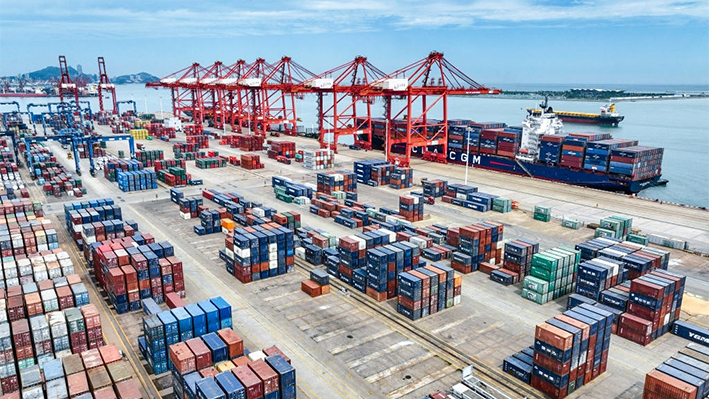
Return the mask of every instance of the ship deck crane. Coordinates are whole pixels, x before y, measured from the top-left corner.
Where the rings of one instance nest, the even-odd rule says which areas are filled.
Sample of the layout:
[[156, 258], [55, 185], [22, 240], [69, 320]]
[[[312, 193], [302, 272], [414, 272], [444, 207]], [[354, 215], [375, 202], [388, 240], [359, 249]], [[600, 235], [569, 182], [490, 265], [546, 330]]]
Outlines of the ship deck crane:
[[65, 92], [73, 94], [74, 98], [77, 103], [79, 102], [79, 93], [77, 84], [73, 82], [70, 76], [65, 56], [59, 56], [59, 60], [61, 79], [58, 85], [59, 93], [61, 102], [64, 102], [64, 96]]
[[111, 83], [107, 74], [106, 69], [104, 57], [98, 57], [99, 77], [98, 89], [99, 105], [99, 109], [102, 114], [104, 112], [103, 93], [105, 91], [111, 93], [112, 97], [112, 111], [113, 115], [118, 114], [117, 100], [115, 88], [115, 85]]

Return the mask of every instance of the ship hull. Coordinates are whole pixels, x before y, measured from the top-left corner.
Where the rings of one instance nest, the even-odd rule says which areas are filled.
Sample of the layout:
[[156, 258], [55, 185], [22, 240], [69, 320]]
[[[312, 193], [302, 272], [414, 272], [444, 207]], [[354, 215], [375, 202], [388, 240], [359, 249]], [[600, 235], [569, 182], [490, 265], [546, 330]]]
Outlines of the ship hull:
[[43, 97], [47, 97], [47, 94], [43, 93], [0, 93], [0, 97], [14, 98]]
[[598, 117], [572, 116], [564, 115], [557, 112], [557, 116], [564, 122], [568, 123], [587, 124], [600, 125], [613, 126], [617, 126], [624, 118], [624, 116], [610, 117], [606, 117], [596, 116]]
[[[464, 165], [467, 159], [470, 166], [477, 168], [530, 177], [608, 191], [632, 194], [662, 183], [660, 175], [644, 180], [635, 181], [615, 175], [583, 169], [574, 169], [540, 163], [530, 163], [495, 155], [485, 154], [470, 154], [469, 160], [465, 152], [450, 149], [447, 154], [448, 161], [455, 164]], [[421, 156], [421, 148], [416, 148], [412, 151], [412, 155]], [[430, 151], [439, 152], [440, 148], [431, 147]]]

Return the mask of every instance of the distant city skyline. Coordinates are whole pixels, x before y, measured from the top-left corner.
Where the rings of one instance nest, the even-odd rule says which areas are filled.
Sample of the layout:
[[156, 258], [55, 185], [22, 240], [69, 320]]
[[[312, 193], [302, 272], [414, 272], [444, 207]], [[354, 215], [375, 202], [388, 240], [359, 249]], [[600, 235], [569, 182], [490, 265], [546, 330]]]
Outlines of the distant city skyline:
[[80, 0], [68, 4], [45, 0], [14, 1], [0, 0], [0, 76], [15, 75], [57, 65], [57, 55], [65, 55], [70, 66], [82, 65], [86, 74], [97, 74], [96, 58], [103, 55], [110, 76], [145, 72], [162, 77], [197, 62], [206, 67], [218, 60], [228, 65], [240, 59], [251, 62], [260, 57], [272, 63], [286, 55], [316, 74], [345, 63], [361, 54], [385, 73], [391, 72], [427, 56], [430, 51], [442, 51], [449, 61], [480, 83], [508, 83], [709, 85], [709, 0], [691, 1], [652, 0], [642, 1], [485, 0], [473, 1], [387, 1], [361, 0], [355, 3], [323, 0], [283, 1], [226, 4], [212, 0], [201, 1], [197, 10], [192, 2], [182, 0], [145, 2], [108, 0], [100, 3]]

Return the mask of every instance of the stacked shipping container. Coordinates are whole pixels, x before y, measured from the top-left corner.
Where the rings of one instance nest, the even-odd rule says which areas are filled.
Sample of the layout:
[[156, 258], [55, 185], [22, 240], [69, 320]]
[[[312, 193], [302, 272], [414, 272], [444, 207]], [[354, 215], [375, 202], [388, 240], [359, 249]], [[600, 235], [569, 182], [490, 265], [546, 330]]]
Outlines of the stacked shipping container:
[[643, 399], [697, 399], [709, 397], [709, 347], [695, 344], [690, 344], [655, 369], [647, 373], [644, 384]]
[[580, 251], [564, 247], [559, 247], [537, 253], [532, 256], [532, 261], [529, 275], [524, 278], [523, 285], [522, 296], [537, 303], [542, 304], [555, 299], [572, 292], [575, 285], [575, 281], [574, 277], [581, 258]]
[[172, 354], [166, 350], [176, 343], [185, 342], [189, 346], [193, 339], [209, 335], [209, 339], [214, 340], [213, 335], [225, 336], [224, 340], [237, 347], [241, 344], [241, 339], [231, 330], [232, 322], [232, 314], [231, 307], [222, 297], [217, 297], [183, 307], [177, 307], [167, 311], [162, 311], [152, 300], [145, 300], [144, 308], [147, 314], [143, 321], [143, 328], [144, 336], [138, 338], [139, 347], [144, 357], [148, 362], [154, 374], [160, 374], [171, 369], [171, 362], [176, 361]]
[[410, 271], [398, 273], [398, 296], [397, 311], [401, 314], [414, 321], [451, 307], [460, 303], [462, 284], [462, 276], [456, 275], [450, 267], [440, 268], [435, 263], [430, 266], [420, 267]]

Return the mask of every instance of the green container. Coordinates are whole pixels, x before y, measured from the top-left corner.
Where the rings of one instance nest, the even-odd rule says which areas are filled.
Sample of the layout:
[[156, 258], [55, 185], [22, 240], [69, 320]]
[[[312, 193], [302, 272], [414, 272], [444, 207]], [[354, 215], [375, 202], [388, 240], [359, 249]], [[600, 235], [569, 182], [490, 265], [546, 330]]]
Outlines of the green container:
[[277, 193], [276, 195], [276, 199], [283, 201], [287, 203], [292, 203], [293, 201], [293, 196], [290, 195]]
[[544, 222], [549, 222], [551, 218], [550, 215], [541, 214], [539, 213], [535, 213], [533, 218], [536, 220]]
[[628, 241], [630, 242], [639, 244], [644, 245], [648, 245], [649, 241], [648, 237], [634, 234], [629, 234], [628, 237]]
[[535, 206], [534, 211], [535, 214], [550, 215], [551, 215], [551, 207], [539, 206]]
[[544, 281], [550, 282], [554, 280], [556, 271], [549, 271], [541, 268], [537, 266], [532, 266], [530, 270], [530, 275]]
[[549, 282], [532, 276], [526, 276], [523, 281], [523, 288], [536, 292], [540, 294], [547, 294], [549, 291]]
[[532, 260], [532, 266], [540, 266], [547, 270], [555, 270], [558, 265], [558, 259], [552, 257], [543, 253], [538, 253], [533, 255]]
[[543, 304], [547, 302], [548, 302], [548, 294], [541, 294], [537, 292], [530, 290], [526, 288], [522, 288], [522, 297], [532, 301], [538, 304]]
[[608, 237], [615, 238], [616, 236], [616, 232], [608, 229], [602, 228], [601, 229], [600, 227], [595, 230], [594, 237]]
[[70, 334], [86, 330], [84, 319], [81, 312], [78, 308], [69, 308], [64, 311], [69, 331]]
[[120, 158], [124, 158], [125, 153], [124, 152], [123, 150], [119, 150], [118, 153], [118, 157]]
[[580, 263], [581, 259], [581, 252], [575, 249], [574, 249], [567, 247], [560, 246], [558, 248], [567, 252], [573, 253], [575, 255], [574, 259], [574, 263], [576, 264]]
[[577, 230], [580, 228], [580, 223], [578, 220], [572, 219], [567, 219], [565, 217], [562, 221], [561, 225], [564, 227], [572, 229]]

